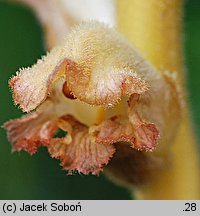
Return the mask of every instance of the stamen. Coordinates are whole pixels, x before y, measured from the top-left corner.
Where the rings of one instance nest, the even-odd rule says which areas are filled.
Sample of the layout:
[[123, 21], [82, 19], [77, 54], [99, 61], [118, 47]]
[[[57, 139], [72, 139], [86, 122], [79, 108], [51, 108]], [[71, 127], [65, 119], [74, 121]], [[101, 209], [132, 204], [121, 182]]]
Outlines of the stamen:
[[69, 88], [67, 84], [67, 83], [66, 81], [63, 85], [62, 91], [64, 95], [68, 98], [73, 100], [77, 98], [73, 95], [73, 94], [71, 90]]

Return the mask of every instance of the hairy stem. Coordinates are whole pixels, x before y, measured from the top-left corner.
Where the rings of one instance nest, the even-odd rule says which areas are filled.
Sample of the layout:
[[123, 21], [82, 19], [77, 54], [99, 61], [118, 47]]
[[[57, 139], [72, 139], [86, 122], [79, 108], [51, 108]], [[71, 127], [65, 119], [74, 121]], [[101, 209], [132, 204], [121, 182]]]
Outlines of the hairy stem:
[[[167, 1], [163, 0], [127, 0], [125, 1], [117, 0], [118, 26], [120, 31], [128, 37], [128, 38], [161, 73], [167, 71], [177, 74], [177, 79], [181, 86], [181, 93], [186, 96], [186, 91], [184, 83], [184, 71], [182, 31], [182, 16], [183, 4], [182, 0], [171, 0]], [[169, 143], [169, 148], [171, 148], [171, 160], [165, 171], [157, 174], [152, 182], [145, 187], [134, 190], [137, 199], [199, 199], [199, 177], [198, 154], [196, 144], [196, 139], [193, 130], [189, 110], [186, 104], [183, 109], [183, 115], [178, 132], [174, 143]]]

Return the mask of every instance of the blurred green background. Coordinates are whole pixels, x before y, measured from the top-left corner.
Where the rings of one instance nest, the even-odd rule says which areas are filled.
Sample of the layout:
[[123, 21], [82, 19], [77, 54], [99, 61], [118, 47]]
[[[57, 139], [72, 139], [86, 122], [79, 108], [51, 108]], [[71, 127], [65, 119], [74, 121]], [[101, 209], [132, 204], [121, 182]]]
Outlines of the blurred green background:
[[[11, 153], [11, 147], [7, 140], [5, 131], [0, 128], [0, 199], [131, 199], [130, 194], [124, 189], [115, 185], [105, 178], [102, 174], [98, 177], [94, 176], [87, 176], [79, 175], [67, 176], [65, 171], [62, 170], [57, 160], [50, 158], [48, 153], [45, 148], [40, 148], [38, 153], [33, 156], [28, 155], [26, 152], [15, 153]], [[21, 6], [9, 4], [4, 1], [0, 1], [0, 126], [7, 120], [22, 116], [22, 112], [13, 105], [11, 93], [8, 88], [8, 80], [19, 68], [32, 65], [41, 55], [45, 54], [45, 49], [43, 45], [43, 32], [34, 15], [31, 10]], [[197, 135], [200, 134], [200, 75], [199, 71], [200, 57], [200, 1], [196, 0], [187, 0], [185, 6], [185, 15], [184, 19], [185, 35], [185, 47], [187, 71], [187, 75], [189, 95], [195, 127]]]

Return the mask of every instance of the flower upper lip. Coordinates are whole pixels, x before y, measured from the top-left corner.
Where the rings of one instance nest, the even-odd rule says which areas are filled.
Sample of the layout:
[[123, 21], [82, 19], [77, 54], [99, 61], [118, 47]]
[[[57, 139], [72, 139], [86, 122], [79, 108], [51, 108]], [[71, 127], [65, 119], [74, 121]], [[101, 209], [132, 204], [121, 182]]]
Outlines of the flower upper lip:
[[[129, 47], [127, 43], [122, 36], [117, 34], [114, 30], [110, 29], [103, 25], [98, 23], [86, 23], [74, 30], [61, 45], [53, 49], [48, 55], [37, 62], [37, 64], [30, 68], [21, 69], [16, 76], [11, 79], [9, 83], [13, 91], [14, 99], [15, 103], [20, 105], [23, 111], [28, 112], [36, 108], [42, 103], [51, 92], [57, 80], [61, 79], [65, 79], [69, 88], [75, 97], [84, 102], [93, 105], [97, 105], [108, 106], [116, 104], [120, 100], [122, 96], [128, 95], [129, 96], [134, 93], [138, 93], [140, 94], [146, 91], [149, 86], [145, 80], [140, 77], [141, 64], [146, 64], [133, 48]], [[150, 67], [142, 68], [142, 73], [145, 74]]]

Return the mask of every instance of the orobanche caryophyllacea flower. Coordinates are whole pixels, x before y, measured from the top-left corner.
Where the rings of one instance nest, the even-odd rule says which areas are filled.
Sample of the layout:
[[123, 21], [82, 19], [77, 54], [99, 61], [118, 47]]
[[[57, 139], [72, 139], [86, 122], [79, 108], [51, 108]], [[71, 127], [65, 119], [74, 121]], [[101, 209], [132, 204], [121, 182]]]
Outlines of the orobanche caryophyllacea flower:
[[[98, 174], [102, 169], [103, 165], [107, 164], [112, 157], [110, 171], [121, 176], [120, 170], [116, 171], [117, 160], [121, 157], [134, 161], [139, 158], [143, 163], [143, 170], [158, 162], [148, 151], [157, 151], [159, 156], [160, 149], [170, 145], [170, 141], [174, 136], [179, 120], [181, 110], [179, 97], [174, 78], [166, 73], [162, 74], [155, 70], [127, 40], [115, 30], [101, 23], [95, 22], [85, 22], [74, 28], [63, 42], [30, 68], [21, 69], [8, 83], [12, 89], [14, 101], [25, 112], [33, 111], [19, 119], [9, 121], [3, 125], [7, 130], [9, 140], [12, 144], [14, 151], [25, 150], [31, 154], [35, 153], [40, 146], [46, 146], [51, 156], [60, 159], [63, 167], [71, 174], [73, 170], [86, 174]], [[65, 132], [65, 136], [60, 138], [56, 135], [59, 130]], [[120, 166], [130, 166], [124, 163]]]

